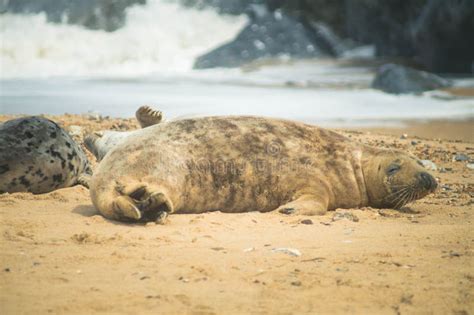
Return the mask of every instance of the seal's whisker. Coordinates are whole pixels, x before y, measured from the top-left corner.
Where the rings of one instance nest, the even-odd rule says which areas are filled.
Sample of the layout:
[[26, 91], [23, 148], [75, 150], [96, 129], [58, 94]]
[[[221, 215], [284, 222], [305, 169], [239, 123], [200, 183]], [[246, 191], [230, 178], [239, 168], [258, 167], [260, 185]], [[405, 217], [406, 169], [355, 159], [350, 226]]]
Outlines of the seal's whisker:
[[405, 204], [411, 203], [412, 202], [417, 199], [417, 192], [414, 190], [413, 190]]
[[419, 193], [415, 191], [414, 191], [408, 203], [410, 203], [418, 199], [419, 199]]
[[395, 206], [396, 210], [397, 209], [401, 207], [405, 204], [405, 201], [408, 195], [409, 196], [411, 194], [412, 190], [407, 190], [400, 198], [396, 205]]
[[413, 195], [413, 191], [411, 191], [405, 198], [401, 206], [400, 204], [400, 207], [402, 207], [410, 202], [410, 198], [411, 199]]
[[398, 204], [398, 203], [402, 197], [402, 195], [406, 192], [403, 192], [395, 196], [395, 198], [393, 198], [392, 202], [396, 204], [394, 205]]
[[386, 200], [389, 202], [387, 203], [393, 204], [397, 204], [403, 197], [406, 192], [403, 192], [399, 194], [390, 199]]
[[410, 185], [392, 185], [391, 188], [401, 188], [397, 190], [392, 193], [396, 193], [400, 192], [400, 191], [410, 187]]
[[402, 194], [410, 188], [408, 187], [406, 187], [404, 188], [392, 193], [385, 198], [390, 201], [390, 200], [394, 200], [396, 199]]

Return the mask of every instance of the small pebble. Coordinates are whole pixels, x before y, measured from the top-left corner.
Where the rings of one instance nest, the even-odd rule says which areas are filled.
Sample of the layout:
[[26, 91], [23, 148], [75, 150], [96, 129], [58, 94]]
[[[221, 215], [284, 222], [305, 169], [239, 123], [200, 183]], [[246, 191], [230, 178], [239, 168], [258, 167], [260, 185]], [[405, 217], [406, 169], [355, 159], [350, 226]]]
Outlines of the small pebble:
[[10, 272], [10, 268], [5, 268], [4, 271], [6, 272]]
[[444, 190], [449, 191], [453, 189], [449, 186], [447, 185], [443, 185], [440, 187]]
[[185, 283], [188, 283], [189, 281], [190, 280], [186, 278], [182, 278], [181, 281]]
[[412, 302], [414, 295], [412, 294], [405, 294], [401, 297], [400, 302], [404, 304], [408, 304], [411, 305], [412, 303]]
[[474, 163], [470, 163], [466, 164], [466, 167], [472, 170], [474, 170]]
[[294, 213], [296, 209], [294, 208], [284, 208], [278, 211], [283, 214], [290, 215]]
[[454, 161], [468, 161], [469, 159], [469, 158], [466, 154], [462, 154], [462, 153], [460, 154], [456, 154], [453, 158]]
[[69, 125], [69, 134], [72, 136], [80, 137], [82, 136], [84, 131], [83, 127], [75, 125], [71, 125], [70, 127]]
[[346, 219], [350, 221], [357, 222], [359, 221], [359, 218], [355, 215], [351, 213], [347, 212], [336, 212], [333, 217], [332, 220], [333, 222], [336, 221], [344, 219]]
[[412, 142], [411, 140], [411, 145], [416, 145], [419, 143], [417, 141], [413, 140]]
[[221, 251], [226, 249], [223, 247], [212, 247], [211, 249], [215, 251]]
[[302, 224], [308, 225], [312, 225], [313, 223], [313, 221], [309, 219], [305, 219], [300, 222]]
[[290, 285], [297, 286], [301, 286], [302, 285], [301, 281], [294, 281], [290, 283], [292, 284]]
[[297, 249], [293, 248], [275, 248], [271, 250], [274, 252], [279, 252], [287, 254], [291, 256], [297, 257], [301, 256], [301, 252]]
[[436, 171], [437, 169], [437, 167], [435, 163], [430, 160], [420, 160], [420, 161], [426, 169]]
[[402, 134], [400, 137], [400, 139], [407, 139], [408, 137], [408, 135], [406, 134]]

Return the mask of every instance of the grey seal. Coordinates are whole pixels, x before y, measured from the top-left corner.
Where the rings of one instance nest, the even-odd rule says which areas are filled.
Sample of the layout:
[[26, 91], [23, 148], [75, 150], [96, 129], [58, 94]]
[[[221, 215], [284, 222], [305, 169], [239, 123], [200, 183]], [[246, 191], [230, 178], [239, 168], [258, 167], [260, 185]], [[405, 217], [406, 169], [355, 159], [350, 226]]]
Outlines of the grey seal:
[[92, 202], [102, 215], [111, 219], [136, 222], [156, 221], [161, 223], [169, 213], [199, 213], [219, 210], [224, 212], [271, 211], [308, 215], [322, 214], [337, 208], [356, 208], [368, 206], [379, 208], [399, 208], [434, 191], [438, 183], [422, 166], [419, 160], [401, 151], [379, 149], [361, 144], [332, 131], [314, 126], [291, 121], [258, 117], [230, 116], [226, 117], [208, 117], [160, 123], [133, 132], [110, 150], [99, 164], [91, 180], [90, 191]]
[[45, 118], [33, 116], [6, 121], [0, 124], [0, 193], [27, 192], [37, 194], [50, 192], [59, 188], [67, 187], [79, 184], [87, 185], [87, 179], [92, 173], [87, 157], [79, 145], [57, 123]]

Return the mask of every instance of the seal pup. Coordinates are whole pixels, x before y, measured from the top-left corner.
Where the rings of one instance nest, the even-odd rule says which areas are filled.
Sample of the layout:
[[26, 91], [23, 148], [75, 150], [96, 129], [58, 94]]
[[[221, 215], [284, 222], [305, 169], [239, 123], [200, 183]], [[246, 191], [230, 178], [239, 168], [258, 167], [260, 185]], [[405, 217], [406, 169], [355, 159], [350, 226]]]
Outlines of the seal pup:
[[[100, 131], [87, 135], [84, 139], [84, 146], [96, 157], [97, 161], [101, 161], [106, 154], [114, 147], [125, 139], [135, 131], [111, 131], [107, 130], [105, 131]], [[163, 115], [161, 111], [155, 110], [148, 106], [140, 106], [135, 114], [137, 120], [142, 128], [145, 128], [160, 123], [163, 119]]]
[[0, 193], [29, 192], [36, 194], [45, 193], [61, 188], [72, 186], [78, 184], [87, 185], [87, 178], [92, 172], [86, 156], [80, 146], [75, 143], [68, 133], [54, 122], [45, 118], [34, 116], [10, 120], [0, 124]]
[[165, 122], [136, 131], [114, 147], [99, 164], [91, 180], [90, 191], [92, 202], [102, 215], [110, 219], [136, 222], [163, 221], [169, 213], [199, 213], [218, 210], [223, 212], [272, 211], [308, 215], [323, 214], [328, 210], [369, 206], [379, 208], [399, 208], [434, 191], [437, 186], [436, 180], [425, 170], [417, 159], [400, 151], [378, 149], [358, 143], [335, 132], [314, 126], [290, 121], [257, 117], [230, 116], [226, 117], [208, 117]]

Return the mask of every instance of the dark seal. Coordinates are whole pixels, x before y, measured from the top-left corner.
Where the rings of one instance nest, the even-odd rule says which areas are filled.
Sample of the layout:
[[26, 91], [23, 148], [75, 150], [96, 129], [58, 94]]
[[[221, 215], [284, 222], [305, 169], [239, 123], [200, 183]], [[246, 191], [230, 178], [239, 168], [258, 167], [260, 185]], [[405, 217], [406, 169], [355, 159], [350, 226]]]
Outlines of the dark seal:
[[79, 184], [83, 184], [82, 179], [91, 173], [90, 165], [84, 152], [74, 141], [65, 130], [52, 121], [41, 117], [25, 117], [4, 122], [0, 124], [0, 193], [29, 192], [37, 194], [50, 192], [54, 190]]

